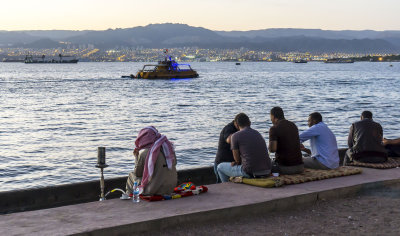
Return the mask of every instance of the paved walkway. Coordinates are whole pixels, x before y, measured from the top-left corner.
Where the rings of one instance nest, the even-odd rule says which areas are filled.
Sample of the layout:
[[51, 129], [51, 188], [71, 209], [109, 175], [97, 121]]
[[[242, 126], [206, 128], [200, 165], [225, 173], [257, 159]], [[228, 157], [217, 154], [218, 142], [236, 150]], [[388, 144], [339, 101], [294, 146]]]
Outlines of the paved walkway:
[[276, 210], [280, 210], [292, 208], [299, 204], [312, 204], [318, 199], [324, 198], [329, 199], [357, 194], [358, 192], [400, 182], [400, 170], [396, 168], [386, 170], [364, 169], [362, 174], [286, 186], [278, 188], [260, 188], [241, 184], [227, 183], [215, 185], [209, 185], [209, 192], [196, 196], [173, 200], [157, 202], [142, 202], [135, 204], [128, 200], [113, 199], [102, 202], [94, 202], [41, 210], [24, 212], [5, 215], [0, 215], [0, 235], [64, 235], [68, 234], [97, 235], [122, 235], [134, 232], [142, 232], [150, 230], [156, 231], [169, 226], [181, 224], [188, 222], [205, 222], [224, 218], [228, 219], [240, 215], [261, 213]]

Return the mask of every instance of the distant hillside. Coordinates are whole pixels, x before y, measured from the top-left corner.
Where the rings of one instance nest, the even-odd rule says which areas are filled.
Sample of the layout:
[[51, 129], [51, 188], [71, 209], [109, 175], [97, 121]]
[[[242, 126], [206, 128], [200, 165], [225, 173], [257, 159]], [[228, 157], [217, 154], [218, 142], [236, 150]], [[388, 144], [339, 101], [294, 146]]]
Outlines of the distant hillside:
[[250, 38], [261, 37], [268, 38], [291, 37], [300, 37], [298, 36], [312, 37], [330, 39], [373, 39], [396, 38], [400, 38], [400, 31], [383, 31], [363, 30], [359, 31], [353, 30], [348, 30], [336, 31], [332, 30], [310, 29], [302, 29], [280, 28], [273, 28], [271, 29], [256, 30], [246, 31], [214, 31], [222, 36], [229, 37], [245, 37]]
[[0, 31], [0, 47], [6, 47], [10, 45], [12, 46], [12, 45], [24, 43], [29, 43], [39, 39], [38, 37], [32, 36], [23, 32], [15, 31]]
[[339, 31], [312, 29], [272, 29], [245, 31], [214, 31], [199, 27], [194, 27], [183, 24], [167, 24], [152, 24], [142, 27], [137, 27], [122, 29], [112, 29], [101, 31], [69, 31], [65, 30], [33, 31], [0, 31], [0, 47], [50, 48], [62, 47], [59, 41], [69, 42], [76, 45], [83, 44], [91, 44], [100, 49], [110, 49], [124, 47], [166, 48], [179, 47], [222, 48], [238, 48], [243, 47], [256, 50], [264, 50], [280, 52], [296, 51], [303, 52], [336, 52], [359, 53], [400, 53], [400, 31], [374, 31], [370, 30], [358, 31], [345, 30]]
[[313, 38], [307, 37], [301, 36], [303, 37], [291, 37], [277, 38], [261, 41], [256, 48], [271, 51], [288, 52], [292, 51], [305, 52], [321, 52], [332, 53], [336, 52], [353, 53], [355, 52], [360, 53], [372, 53], [376, 52], [385, 53], [389, 53], [393, 52], [400, 51], [397, 47], [390, 43], [384, 40], [378, 39], [355, 39], [351, 40], [339, 39], [333, 39]]
[[47, 38], [43, 38], [27, 44], [20, 44], [15, 46], [27, 48], [39, 49], [56, 48], [63, 47], [63, 44], [61, 44], [58, 42]]
[[63, 30], [33, 30], [29, 31], [21, 31], [29, 35], [41, 38], [48, 38], [54, 40], [61, 40], [67, 38], [76, 36], [84, 34], [91, 31], [81, 31]]
[[223, 42], [225, 38], [210, 30], [198, 27], [192, 27], [182, 24], [153, 24], [143, 27], [137, 27], [125, 29], [120, 29], [101, 31], [97, 31], [89, 32], [85, 34], [68, 38], [67, 40], [73, 43], [94, 43], [97, 47], [106, 48], [112, 47], [116, 45], [127, 46], [142, 46], [152, 48], [159, 48], [179, 46], [200, 46], [214, 43]]

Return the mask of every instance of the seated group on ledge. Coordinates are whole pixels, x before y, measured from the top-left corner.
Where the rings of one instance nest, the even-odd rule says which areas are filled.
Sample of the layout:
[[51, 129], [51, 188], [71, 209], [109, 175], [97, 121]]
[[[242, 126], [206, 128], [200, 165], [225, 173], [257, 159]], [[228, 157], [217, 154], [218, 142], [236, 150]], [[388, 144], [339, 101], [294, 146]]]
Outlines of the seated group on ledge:
[[[310, 128], [299, 134], [297, 126], [292, 122], [285, 119], [283, 110], [279, 107], [275, 107], [271, 109], [270, 116], [273, 125], [269, 131], [269, 142], [268, 151], [276, 153], [274, 162], [272, 164], [268, 153], [265, 141], [261, 134], [257, 131], [251, 128], [251, 123], [247, 115], [243, 113], [238, 114], [233, 121], [224, 127], [220, 135], [219, 144], [214, 166], [215, 173], [217, 177], [217, 182], [225, 182], [229, 181], [229, 177], [234, 177], [241, 176], [249, 178], [255, 178], [268, 177], [271, 172], [277, 172], [281, 174], [299, 174], [303, 172], [304, 168], [321, 169], [325, 170], [339, 167], [339, 156], [336, 138], [332, 132], [325, 123], [323, 123], [321, 114], [316, 112], [309, 115], [308, 124]], [[305, 148], [301, 143], [310, 140], [311, 150]], [[309, 153], [311, 157], [302, 158], [301, 150]]]
[[[299, 134], [297, 126], [292, 122], [285, 119], [283, 110], [279, 107], [273, 107], [270, 112], [270, 118], [273, 125], [269, 131], [269, 143], [268, 148], [262, 135], [256, 130], [251, 128], [251, 122], [248, 116], [243, 113], [237, 114], [233, 121], [226, 125], [220, 133], [218, 148], [214, 164], [214, 170], [218, 182], [228, 182], [230, 177], [242, 176], [248, 178], [262, 178], [269, 177], [272, 171], [287, 175], [302, 173], [305, 168], [328, 170], [338, 168], [340, 161], [336, 138], [334, 134], [323, 121], [320, 113], [316, 112], [310, 114], [308, 118], [308, 129]], [[177, 184], [176, 158], [173, 144], [153, 126], [149, 126], [140, 131], [136, 140], [134, 149], [135, 165], [134, 171], [129, 174], [126, 186], [127, 193], [131, 195], [135, 181], [139, 183], [140, 192], [144, 195], [167, 195], [172, 193]], [[371, 111], [364, 111], [361, 116], [361, 120], [351, 125], [348, 140], [349, 149], [345, 152], [344, 165], [355, 160], [360, 162], [375, 163], [386, 162], [388, 157], [400, 157], [400, 138], [391, 140], [383, 138], [382, 126], [378, 123], [373, 121]], [[302, 143], [310, 139], [310, 149], [305, 148]], [[275, 153], [275, 160], [271, 162], [268, 152]], [[310, 157], [303, 157], [302, 151], [308, 153]]]
[[[308, 129], [299, 134], [297, 126], [292, 122], [285, 119], [283, 110], [279, 107], [271, 108], [270, 117], [273, 125], [269, 131], [269, 141], [268, 150], [275, 154], [275, 159], [272, 163], [267, 151], [265, 142], [260, 133], [250, 127], [251, 123], [247, 115], [243, 113], [238, 114], [233, 121], [225, 126], [220, 134], [218, 149], [214, 164], [214, 170], [218, 182], [227, 182], [232, 177], [242, 176], [248, 178], [258, 178], [268, 176], [272, 171], [287, 175], [303, 173], [304, 168], [327, 170], [338, 168], [340, 161], [336, 137], [322, 119], [322, 115], [317, 112], [311, 113], [308, 118]], [[361, 121], [356, 122], [351, 126], [348, 139], [349, 148], [346, 153], [343, 165], [355, 160], [360, 162], [375, 163], [386, 162], [388, 157], [400, 157], [400, 138], [391, 140], [383, 138], [382, 126], [372, 120], [372, 112], [364, 111], [361, 116]], [[310, 149], [305, 148], [302, 143], [310, 139]], [[301, 151], [308, 153], [310, 157], [303, 157]]]

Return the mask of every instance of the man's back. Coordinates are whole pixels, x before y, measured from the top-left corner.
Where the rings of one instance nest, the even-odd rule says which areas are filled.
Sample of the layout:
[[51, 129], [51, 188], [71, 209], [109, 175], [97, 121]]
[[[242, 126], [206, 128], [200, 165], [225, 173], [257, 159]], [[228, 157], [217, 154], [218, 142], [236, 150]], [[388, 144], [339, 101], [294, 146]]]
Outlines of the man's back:
[[310, 139], [310, 141], [312, 156], [314, 157], [324, 165], [329, 168], [333, 169], [339, 167], [339, 160], [338, 149], [335, 135], [333, 133], [324, 122], [319, 122], [300, 134], [300, 141], [303, 142]]
[[385, 153], [385, 149], [382, 143], [383, 135], [383, 131], [381, 126], [379, 123], [375, 122], [371, 119], [366, 118], [362, 120], [354, 123], [353, 122], [351, 129], [348, 142], [349, 146], [353, 151], [354, 153], [373, 152]]
[[271, 161], [268, 154], [266, 144], [264, 139], [261, 134], [257, 131], [249, 127], [246, 127], [232, 136], [232, 140], [231, 147], [232, 150], [239, 150], [240, 152], [242, 168], [246, 173], [251, 174], [261, 171], [270, 170], [271, 168]]
[[286, 166], [290, 166], [299, 165], [303, 163], [302, 159], [302, 155], [300, 149], [300, 142], [299, 138], [298, 129], [294, 123], [289, 121], [285, 119], [282, 119], [275, 125], [270, 128], [269, 137], [270, 141], [277, 141], [277, 146], [276, 153], [275, 157], [278, 164]]

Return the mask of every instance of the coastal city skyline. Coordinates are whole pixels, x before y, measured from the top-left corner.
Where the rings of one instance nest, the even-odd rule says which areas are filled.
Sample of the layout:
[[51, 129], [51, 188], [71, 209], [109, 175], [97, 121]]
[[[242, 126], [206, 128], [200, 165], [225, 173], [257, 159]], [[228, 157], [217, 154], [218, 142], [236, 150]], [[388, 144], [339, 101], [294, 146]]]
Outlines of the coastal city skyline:
[[337, 30], [400, 30], [398, 12], [400, 8], [400, 2], [393, 0], [371, 1], [353, 0], [349, 1], [307, 0], [309, 1], [297, 0], [292, 1], [286, 0], [278, 1], [268, 0], [264, 1], [258, 0], [245, 1], [241, 0], [231, 0], [191, 2], [176, 0], [161, 2], [153, 0], [138, 3], [137, 1], [117, 0], [111, 2], [103, 0], [94, 1], [90, 0], [79, 1], [71, 0], [62, 4], [56, 1], [44, 0], [39, 3], [25, 0], [0, 3], [3, 10], [0, 19], [2, 23], [0, 30], [10, 31], [27, 30], [100, 30], [141, 26], [158, 23], [181, 23], [213, 30], [231, 31], [235, 30], [242, 31], [275, 28], [291, 28]]

